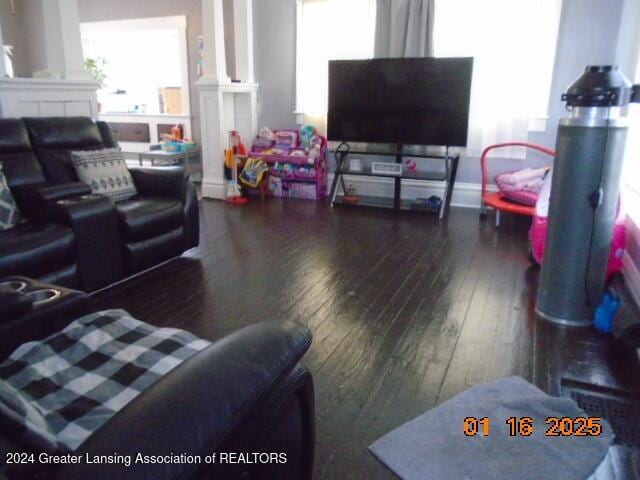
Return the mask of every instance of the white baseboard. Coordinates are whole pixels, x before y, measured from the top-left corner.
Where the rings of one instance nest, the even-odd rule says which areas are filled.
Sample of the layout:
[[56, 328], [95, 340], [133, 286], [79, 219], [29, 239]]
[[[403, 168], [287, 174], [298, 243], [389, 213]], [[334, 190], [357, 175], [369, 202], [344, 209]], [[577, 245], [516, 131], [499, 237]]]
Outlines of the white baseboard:
[[[381, 178], [344, 175], [346, 185], [353, 185], [359, 195], [387, 197], [392, 198], [394, 189], [394, 179], [388, 178]], [[481, 184], [471, 183], [464, 183], [456, 182], [452, 197], [451, 205], [457, 207], [479, 209], [481, 204]], [[428, 181], [402, 180], [402, 199], [414, 199], [418, 197], [428, 197], [432, 195], [443, 197], [444, 193], [444, 183], [436, 181]], [[333, 174], [329, 174], [329, 185], [331, 185], [333, 178]], [[490, 190], [494, 190], [496, 186], [490, 185]]]
[[[346, 185], [353, 185], [359, 195], [387, 197], [392, 198], [394, 190], [394, 179], [344, 175]], [[481, 204], [481, 184], [456, 182], [450, 205], [457, 207], [479, 209]], [[418, 197], [428, 197], [432, 195], [443, 197], [444, 193], [444, 182], [407, 180], [402, 180], [402, 199], [414, 199]], [[225, 183], [204, 178], [202, 182], [202, 197], [225, 199]], [[328, 176], [328, 184], [331, 185], [334, 176], [331, 172]], [[496, 186], [489, 184], [489, 190], [494, 191]]]

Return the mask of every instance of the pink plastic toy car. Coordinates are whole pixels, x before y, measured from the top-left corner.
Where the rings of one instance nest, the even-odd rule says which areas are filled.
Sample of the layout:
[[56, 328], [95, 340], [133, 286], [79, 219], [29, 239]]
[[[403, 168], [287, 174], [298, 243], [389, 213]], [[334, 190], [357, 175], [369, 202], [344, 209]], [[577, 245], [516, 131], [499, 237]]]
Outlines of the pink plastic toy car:
[[[548, 224], [548, 218], [549, 198], [551, 186], [552, 171], [547, 176], [540, 192], [529, 234], [531, 249], [531, 260], [540, 266], [543, 260]], [[614, 227], [610, 253], [606, 275], [607, 281], [612, 274], [618, 271], [622, 268], [623, 256], [626, 243], [626, 237], [625, 214], [620, 201], [618, 207], [618, 213]]]

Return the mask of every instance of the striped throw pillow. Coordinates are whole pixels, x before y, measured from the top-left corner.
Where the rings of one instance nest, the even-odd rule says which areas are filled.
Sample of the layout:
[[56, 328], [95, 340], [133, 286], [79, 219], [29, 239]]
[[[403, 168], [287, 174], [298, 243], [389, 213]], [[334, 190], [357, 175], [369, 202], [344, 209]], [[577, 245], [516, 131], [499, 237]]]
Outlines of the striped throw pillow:
[[71, 152], [71, 158], [80, 181], [89, 185], [93, 193], [108, 196], [115, 202], [126, 200], [138, 194], [130, 173], [127, 168], [123, 153], [116, 148], [90, 151], [77, 151]]

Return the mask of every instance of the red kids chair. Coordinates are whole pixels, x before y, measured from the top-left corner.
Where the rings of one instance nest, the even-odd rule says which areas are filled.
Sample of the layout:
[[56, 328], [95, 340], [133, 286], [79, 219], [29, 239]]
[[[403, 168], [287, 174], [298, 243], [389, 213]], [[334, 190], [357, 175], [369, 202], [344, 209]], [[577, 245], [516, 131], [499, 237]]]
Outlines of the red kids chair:
[[529, 148], [544, 153], [553, 157], [555, 156], [555, 151], [540, 145], [526, 142], [506, 142], [488, 146], [483, 152], [481, 158], [482, 182], [482, 193], [481, 218], [485, 218], [487, 214], [487, 206], [496, 210], [496, 226], [500, 225], [500, 214], [502, 211], [521, 215], [533, 216], [535, 212], [535, 207], [521, 204], [512, 201], [502, 196], [501, 192], [489, 192], [487, 188], [489, 177], [487, 162], [489, 152], [495, 149], [509, 147], [522, 147]]

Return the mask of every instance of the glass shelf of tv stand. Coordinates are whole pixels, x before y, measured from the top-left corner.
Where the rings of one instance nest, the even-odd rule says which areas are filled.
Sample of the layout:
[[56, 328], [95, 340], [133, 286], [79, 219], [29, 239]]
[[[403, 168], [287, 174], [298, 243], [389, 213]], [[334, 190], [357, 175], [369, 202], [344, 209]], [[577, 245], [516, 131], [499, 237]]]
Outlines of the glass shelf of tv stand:
[[328, 149], [332, 153], [347, 153], [350, 155], [360, 155], [383, 156], [396, 157], [398, 154], [405, 158], [436, 159], [446, 159], [448, 154], [449, 158], [458, 154], [447, 152], [447, 147], [431, 147], [427, 148], [421, 147], [416, 148], [411, 146], [403, 146], [398, 152], [398, 147], [394, 145], [376, 144], [377, 145], [364, 148], [351, 148], [348, 150], [337, 150], [337, 147]]
[[344, 168], [335, 172], [337, 174], [343, 175], [366, 176], [389, 178], [398, 178], [404, 180], [435, 181], [447, 181], [447, 171], [439, 172], [421, 171], [411, 172], [404, 169], [402, 175], [386, 174], [372, 173], [370, 166], [363, 166], [362, 171], [353, 171]]
[[[337, 164], [329, 195], [332, 206], [337, 205], [356, 205], [374, 207], [392, 208], [396, 210], [413, 210], [434, 211], [433, 209], [423, 208], [416, 208], [415, 202], [408, 202], [402, 198], [402, 190], [403, 180], [443, 182], [443, 196], [441, 206], [437, 211], [439, 219], [443, 219], [449, 211], [460, 155], [456, 153], [451, 153], [447, 146], [443, 155], [432, 153], [419, 153], [415, 150], [410, 152], [411, 146], [405, 149], [403, 145], [393, 145], [384, 149], [377, 145], [375, 149], [370, 147], [365, 150], [355, 149], [343, 149], [341, 144], [334, 152]], [[411, 172], [403, 168], [402, 175], [382, 174], [372, 173], [370, 165], [365, 164], [361, 171], [349, 171], [347, 158], [352, 155], [369, 155], [394, 157], [396, 164], [403, 164], [403, 158], [442, 160], [444, 164], [444, 172], [421, 171]], [[339, 185], [342, 185], [342, 193], [346, 188], [344, 176], [360, 176], [394, 178], [394, 190], [393, 199], [370, 197], [359, 197], [358, 203], [345, 203], [339, 191]]]
[[394, 201], [394, 198], [388, 197], [364, 196], [359, 196], [357, 203], [350, 203], [344, 202], [344, 196], [340, 194], [341, 195], [337, 195], [333, 203], [336, 206], [356, 206], [375, 209], [379, 208], [415, 212], [423, 212], [438, 213], [440, 209], [425, 206], [413, 201], [405, 199], [400, 200], [397, 206]]

